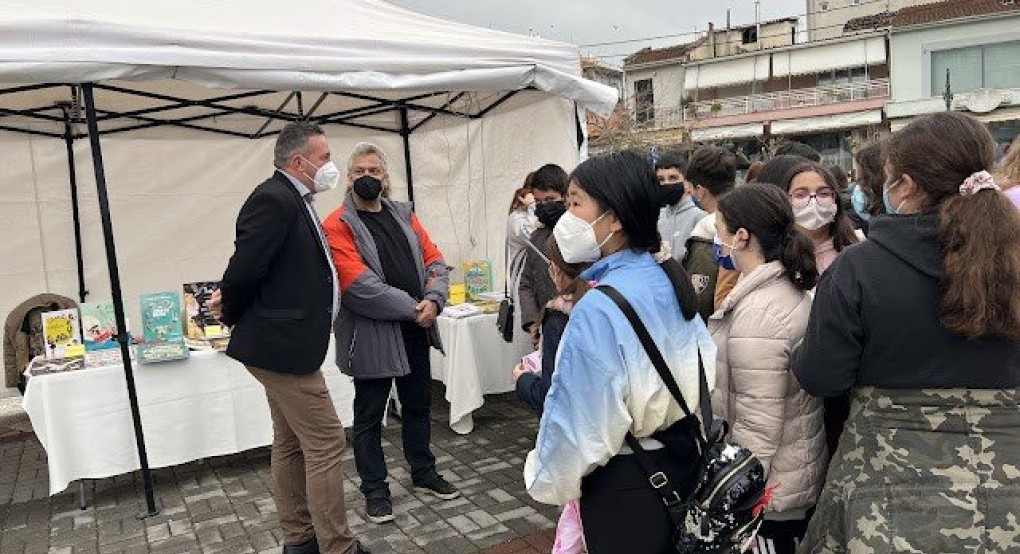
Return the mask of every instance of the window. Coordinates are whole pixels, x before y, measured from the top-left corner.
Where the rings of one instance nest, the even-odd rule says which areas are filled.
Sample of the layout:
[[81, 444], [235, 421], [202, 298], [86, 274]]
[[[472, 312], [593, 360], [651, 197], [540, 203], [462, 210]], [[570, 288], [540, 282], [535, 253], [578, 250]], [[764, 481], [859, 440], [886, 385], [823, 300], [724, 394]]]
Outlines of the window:
[[852, 83], [863, 82], [867, 80], [867, 72], [864, 66], [852, 68], [834, 70], [823, 72], [818, 74], [818, 85], [823, 86]]
[[756, 27], [745, 28], [742, 32], [742, 44], [755, 44], [758, 40], [758, 35]]
[[861, 4], [861, 0], [852, 0], [852, 5], [857, 6]]
[[654, 121], [654, 92], [651, 79], [638, 80], [634, 82], [635, 94], [635, 119], [638, 124]]
[[972, 91], [979, 88], [1007, 88], [1020, 87], [1020, 41], [977, 46], [931, 52], [931, 96], [940, 96], [945, 92], [948, 69], [950, 88], [954, 94]]
[[829, 3], [824, 1], [819, 3], [819, 11], [828, 11], [829, 7]]

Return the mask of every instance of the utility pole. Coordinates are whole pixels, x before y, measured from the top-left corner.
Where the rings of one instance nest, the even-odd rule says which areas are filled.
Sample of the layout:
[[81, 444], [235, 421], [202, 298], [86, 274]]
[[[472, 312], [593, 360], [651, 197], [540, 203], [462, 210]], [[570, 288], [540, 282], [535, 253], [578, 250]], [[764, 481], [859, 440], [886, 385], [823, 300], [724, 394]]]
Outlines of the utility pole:
[[943, 97], [947, 111], [951, 111], [952, 107], [953, 95], [951, 87], [951, 75], [950, 70], [948, 67], [946, 70], [946, 82]]

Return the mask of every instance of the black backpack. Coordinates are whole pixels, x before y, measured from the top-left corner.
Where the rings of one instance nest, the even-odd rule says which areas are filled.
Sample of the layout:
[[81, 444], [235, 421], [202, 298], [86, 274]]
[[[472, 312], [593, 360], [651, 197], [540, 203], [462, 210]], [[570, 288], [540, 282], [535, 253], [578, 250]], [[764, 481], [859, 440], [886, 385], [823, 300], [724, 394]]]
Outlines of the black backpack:
[[667, 476], [656, 468], [651, 458], [629, 431], [625, 438], [649, 482], [662, 498], [674, 526], [674, 546], [679, 554], [724, 554], [744, 552], [755, 537], [761, 524], [767, 482], [762, 464], [748, 449], [723, 441], [727, 431], [726, 421], [713, 418], [710, 395], [700, 350], [698, 354], [700, 393], [701, 426], [688, 407], [677, 384], [660, 352], [635, 310], [619, 292], [607, 285], [599, 285], [598, 289], [614, 301], [630, 322], [660, 376], [686, 416], [661, 433], [667, 452], [671, 448], [667, 436], [683, 428], [692, 429], [700, 450], [700, 466], [693, 493], [683, 499]]

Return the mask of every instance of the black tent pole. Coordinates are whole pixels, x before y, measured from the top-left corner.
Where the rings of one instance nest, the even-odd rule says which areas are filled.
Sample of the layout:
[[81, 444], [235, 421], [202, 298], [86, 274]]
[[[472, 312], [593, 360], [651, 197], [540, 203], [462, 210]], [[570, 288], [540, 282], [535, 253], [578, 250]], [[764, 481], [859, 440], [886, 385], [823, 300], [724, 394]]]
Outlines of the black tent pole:
[[403, 140], [404, 157], [405, 165], [405, 173], [407, 181], [408, 200], [413, 206], [414, 200], [414, 194], [412, 168], [410, 145], [410, 136], [411, 132], [409, 124], [408, 111], [407, 107], [400, 107], [401, 130], [400, 133]]
[[153, 482], [148, 462], [129, 349], [130, 334], [127, 329], [112, 224], [108, 194], [103, 163], [94, 97], [93, 84], [86, 83], [81, 86], [84, 96], [87, 126], [95, 174], [99, 206], [101, 215], [112, 298], [127, 389], [145, 494], [146, 508], [139, 516], [143, 518], [159, 514], [154, 494]]
[[[84, 303], [88, 294], [85, 283], [82, 245], [81, 226], [75, 158], [73, 147], [74, 134], [71, 119], [70, 106], [63, 106], [63, 113], [65, 129], [64, 137], [67, 153], [73, 225], [77, 270], [79, 301]], [[72, 87], [72, 94], [77, 95], [76, 88]]]

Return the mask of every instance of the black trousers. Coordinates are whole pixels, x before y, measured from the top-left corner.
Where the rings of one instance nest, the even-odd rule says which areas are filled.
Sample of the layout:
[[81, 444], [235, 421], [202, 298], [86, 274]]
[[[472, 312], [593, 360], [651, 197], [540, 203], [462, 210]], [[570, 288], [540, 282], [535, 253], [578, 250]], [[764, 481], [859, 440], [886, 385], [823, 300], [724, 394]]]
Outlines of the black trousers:
[[389, 497], [386, 464], [381, 442], [382, 419], [394, 380], [401, 406], [402, 439], [404, 455], [411, 468], [413, 484], [424, 484], [437, 476], [434, 456], [430, 447], [431, 377], [428, 340], [425, 332], [417, 333], [405, 333], [404, 340], [411, 372], [400, 378], [366, 379], [355, 379], [354, 422], [352, 432], [356, 467], [362, 482], [361, 489], [366, 498]]
[[805, 535], [810, 514], [803, 519], [798, 520], [776, 521], [767, 520], [763, 522], [756, 539], [752, 542], [753, 552], [757, 554], [795, 554], [800, 543]]
[[[582, 493], [580, 501], [581, 515], [585, 539], [589, 554], [671, 554], [675, 552], [672, 542], [673, 526], [661, 497], [652, 487], [633, 455], [618, 455], [610, 459], [607, 465], [596, 470], [582, 480]], [[696, 450], [692, 450], [691, 457], [682, 459], [663, 450], [648, 451], [656, 468], [666, 473], [682, 497], [689, 495], [693, 488], [697, 470]]]

